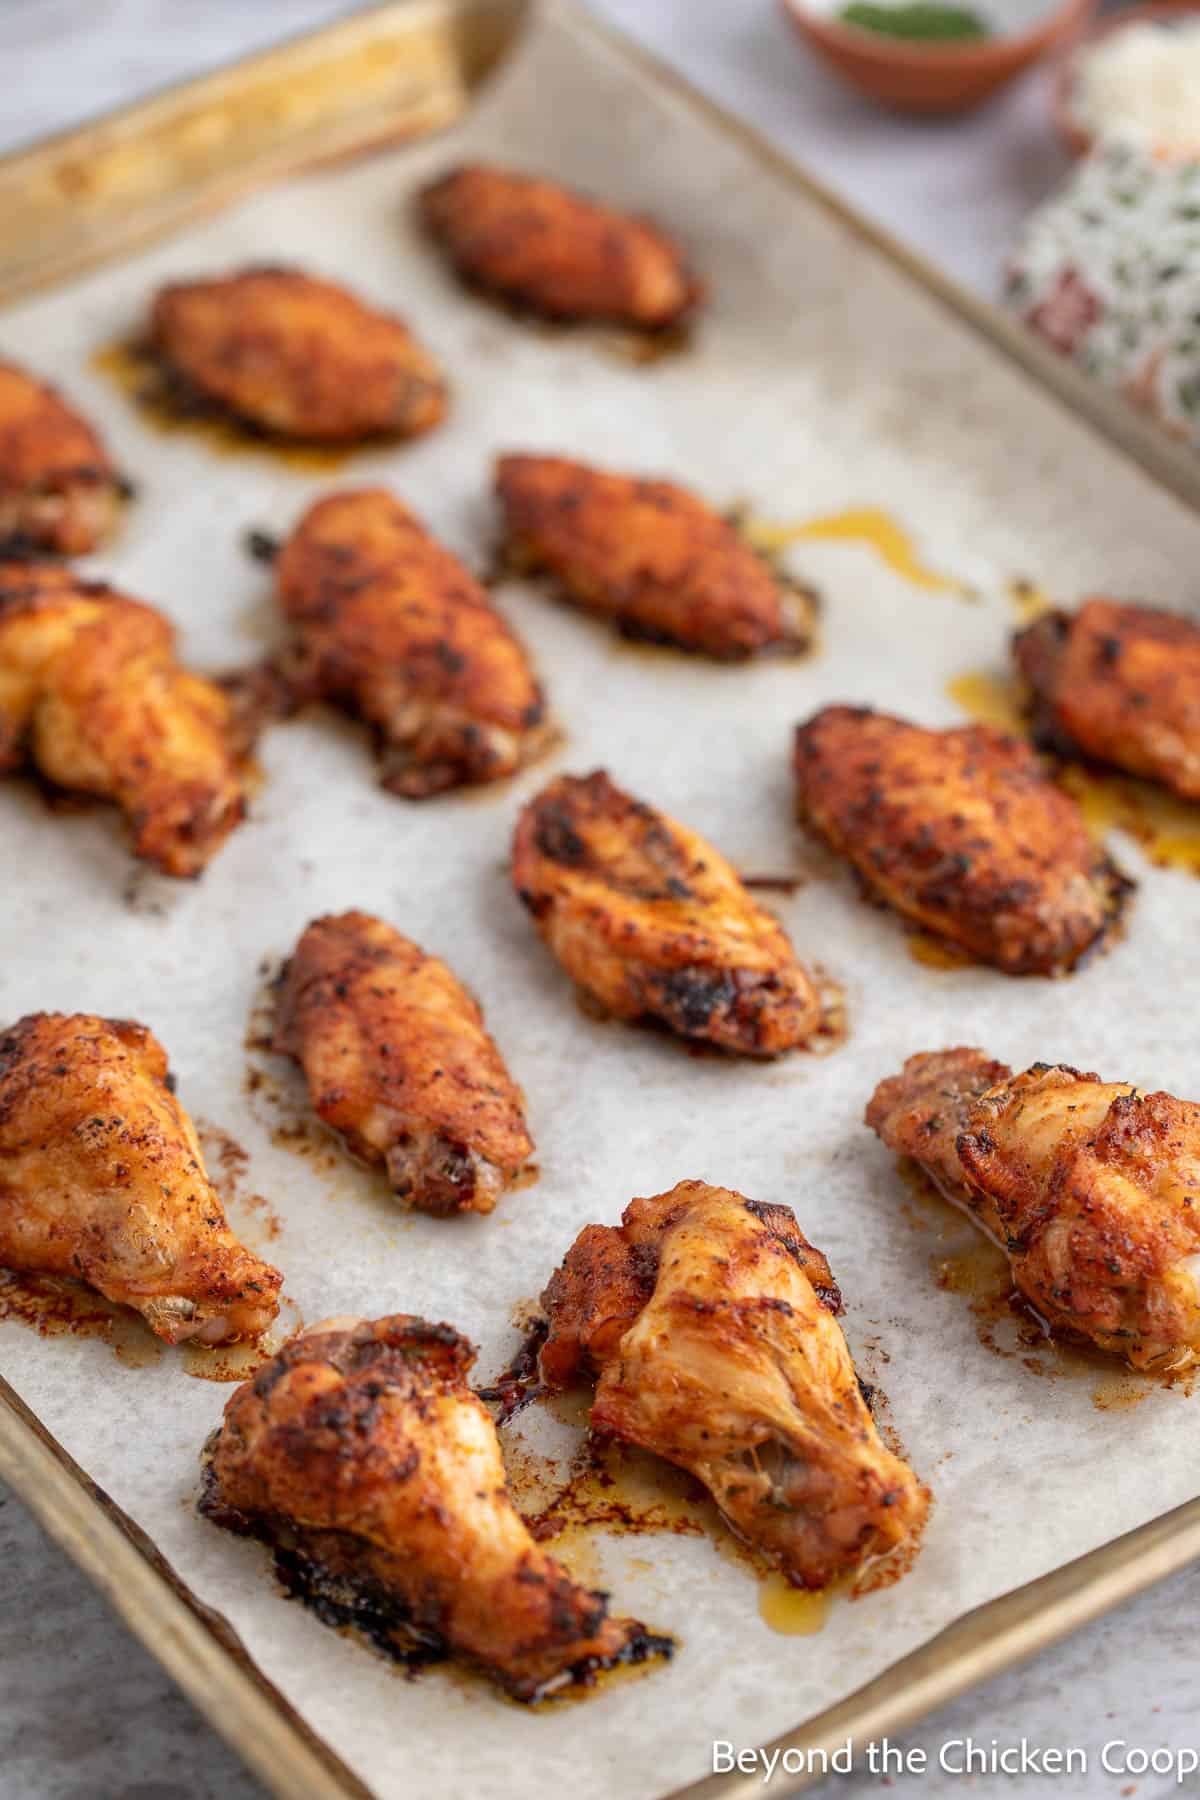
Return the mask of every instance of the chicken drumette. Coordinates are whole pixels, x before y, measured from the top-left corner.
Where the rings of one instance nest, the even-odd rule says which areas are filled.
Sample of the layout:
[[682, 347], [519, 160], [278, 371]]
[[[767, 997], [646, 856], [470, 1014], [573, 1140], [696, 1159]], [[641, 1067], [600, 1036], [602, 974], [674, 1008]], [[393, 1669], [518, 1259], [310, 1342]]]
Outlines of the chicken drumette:
[[1093, 597], [1074, 614], [1056, 612], [1044, 615], [1014, 638], [1017, 666], [1033, 692], [1035, 729], [1040, 740], [1060, 754], [1088, 757], [1162, 784], [1186, 800], [1200, 801], [1200, 627], [1177, 614]]
[[400, 502], [382, 489], [341, 493], [315, 503], [297, 525], [277, 561], [279, 602], [297, 637], [285, 679], [299, 698], [317, 694], [356, 714], [373, 728], [381, 745], [382, 783], [407, 798], [421, 798], [456, 786], [503, 779], [543, 752], [553, 736], [542, 691], [524, 649], [473, 577]]
[[0, 553], [36, 549], [72, 556], [87, 554], [108, 537], [115, 528], [125, 488], [98, 433], [50, 387], [12, 364], [0, 361]]
[[788, 1207], [760, 1205], [735, 1192], [686, 1180], [666, 1194], [630, 1202], [620, 1227], [589, 1226], [581, 1233], [542, 1298], [549, 1329], [539, 1358], [542, 1381], [557, 1390], [587, 1376], [598, 1381], [590, 1418], [594, 1429], [627, 1440], [688, 1470], [708, 1488], [734, 1531], [767, 1553], [793, 1585], [815, 1589], [916, 1537], [925, 1519], [929, 1495], [908, 1466], [887, 1450], [877, 1434], [837, 1319], [842, 1301], [824, 1256], [806, 1241]]
[[583, 778], [561, 776], [525, 806], [519, 818], [513, 844], [512, 883], [544, 939], [573, 980], [614, 1016], [631, 1020], [653, 1017], [685, 1037], [705, 1039], [728, 1050], [759, 1056], [774, 1056], [809, 1041], [821, 1022], [820, 998], [778, 921], [753, 899], [730, 864], [702, 837], [622, 791], [601, 770]]
[[1102, 938], [1119, 915], [1131, 885], [1090, 838], [1079, 806], [1048, 779], [1027, 743], [988, 725], [932, 731], [866, 708], [834, 706], [823, 709], [796, 731], [794, 763], [799, 818], [851, 863], [867, 888], [893, 909], [1011, 975], [1067, 971]]
[[1136, 1367], [1180, 1367], [1200, 1357], [1200, 1107], [1161, 1092], [1148, 1094], [1062, 1065], [1037, 1064], [1021, 1075], [972, 1048], [958, 1048], [910, 1057], [900, 1074], [878, 1085], [865, 1119], [890, 1148], [918, 1161], [946, 1196], [963, 1207], [1009, 1255], [1014, 1284], [1048, 1326], [1123, 1355]]
[[522, 1098], [484, 1024], [481, 1008], [445, 964], [378, 919], [357, 911], [318, 919], [306, 928], [280, 980], [273, 1047], [302, 1064], [314, 1109], [365, 1161], [384, 1164], [395, 1193], [423, 1210], [442, 1215], [464, 1211], [489, 1212], [529, 1158], [533, 1147], [525, 1125]]
[[330, 1320], [294, 1340], [234, 1394], [210, 1446], [209, 1487], [201, 1508], [222, 1525], [254, 1534], [276, 1547], [325, 1614], [366, 1628], [377, 1643], [399, 1655], [462, 1655], [516, 1699], [530, 1703], [588, 1681], [599, 1670], [670, 1653], [670, 1640], [650, 1637], [636, 1621], [608, 1616], [606, 1595], [582, 1588], [533, 1540], [510, 1500], [494, 1424], [466, 1382], [474, 1350], [453, 1328], [400, 1314], [376, 1321]]
[[485, 165], [468, 165], [444, 175], [421, 192], [422, 219], [467, 282], [544, 315], [562, 320], [608, 320], [643, 329], [656, 329], [675, 324], [695, 307], [703, 294], [677, 245], [653, 226], [548, 181]]
[[260, 1336], [276, 1317], [281, 1274], [243, 1246], [228, 1227], [220, 1199], [208, 1178], [192, 1122], [174, 1095], [164, 1050], [143, 1025], [98, 1017], [42, 1013], [25, 1017], [0, 1038], [0, 1265], [37, 1274], [77, 1279], [141, 1313], [156, 1335], [173, 1344], [190, 1338], [209, 1344]]
[[446, 410], [446, 384], [436, 364], [400, 319], [377, 311], [337, 285], [289, 269], [251, 268], [230, 276], [169, 285], [156, 295], [150, 319], [150, 348], [186, 393], [199, 395], [253, 427], [278, 437], [335, 443], [422, 433], [439, 423]]
[[245, 771], [235, 743], [230, 702], [216, 685], [178, 666], [173, 628], [162, 614], [97, 582], [83, 581], [62, 567], [41, 563], [0, 563], [0, 774], [29, 763], [56, 786], [113, 801], [127, 816], [135, 853], [171, 876], [197, 876], [246, 814]]
[[546, 571], [570, 601], [610, 620], [626, 635], [671, 645], [722, 660], [738, 660], [766, 651], [800, 653], [810, 648], [816, 624], [813, 594], [781, 580], [732, 525], [696, 496], [668, 482], [603, 472], [561, 457], [506, 454], [497, 463], [495, 483], [504, 518], [505, 554], [514, 571]]

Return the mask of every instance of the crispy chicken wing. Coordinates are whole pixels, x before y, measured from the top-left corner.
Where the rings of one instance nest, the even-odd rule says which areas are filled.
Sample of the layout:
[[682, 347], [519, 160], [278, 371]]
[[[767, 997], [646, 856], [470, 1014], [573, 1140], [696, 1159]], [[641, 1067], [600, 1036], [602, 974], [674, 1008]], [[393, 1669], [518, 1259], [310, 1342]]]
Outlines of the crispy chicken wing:
[[1186, 800], [1200, 800], [1200, 627], [1177, 614], [1093, 597], [1073, 615], [1057, 612], [1045, 615], [1014, 637], [1014, 652], [1019, 669], [1033, 691], [1036, 729], [1040, 738], [1059, 753], [1083, 755], [1162, 784]]
[[831, 706], [797, 729], [794, 760], [799, 818], [851, 864], [867, 887], [893, 909], [1011, 975], [1066, 971], [1102, 939], [1119, 914], [1131, 886], [1091, 839], [1077, 804], [1048, 780], [1029, 745], [989, 725], [932, 731], [866, 708]]
[[1037, 1064], [1020, 1076], [970, 1047], [911, 1056], [900, 1075], [879, 1084], [865, 1119], [889, 1147], [918, 1161], [947, 1196], [962, 1206], [1008, 1252], [1015, 1285], [1047, 1324], [1122, 1355], [1139, 1368], [1191, 1364], [1200, 1351], [1200, 1107], [1160, 1092], [1150, 1094], [1060, 1065]]
[[603, 472], [561, 457], [506, 454], [497, 461], [495, 487], [503, 511], [507, 558], [516, 570], [547, 571], [572, 603], [610, 619], [624, 635], [672, 645], [722, 660], [740, 660], [765, 651], [799, 653], [812, 647], [816, 607], [812, 594], [782, 581], [733, 526], [696, 496], [668, 482]]
[[414, 436], [438, 424], [446, 412], [446, 385], [437, 365], [401, 320], [373, 309], [337, 285], [288, 269], [250, 268], [227, 277], [170, 285], [156, 295], [150, 322], [151, 347], [183, 384], [247, 423], [278, 437], [348, 443], [380, 435]]
[[0, 1266], [85, 1282], [108, 1298], [139, 1311], [157, 1336], [172, 1344], [191, 1338], [209, 1344], [261, 1336], [277, 1315], [280, 1273], [244, 1247], [228, 1226], [221, 1202], [207, 1176], [192, 1122], [174, 1095], [165, 1052], [153, 1035], [139, 1024], [88, 1015], [30, 1014], [0, 1037]]
[[359, 715], [374, 729], [381, 745], [382, 781], [391, 790], [414, 800], [460, 785], [503, 779], [543, 752], [554, 737], [541, 688], [523, 647], [472, 576], [399, 501], [382, 489], [370, 489], [331, 495], [306, 511], [276, 563], [280, 604], [297, 636], [290, 679], [300, 694], [314, 692]]
[[731, 865], [700, 836], [619, 789], [602, 770], [583, 778], [561, 776], [524, 807], [513, 838], [513, 885], [548, 945], [577, 985], [619, 1019], [657, 1018], [684, 1037], [699, 1038], [747, 1055], [772, 1056], [805, 1043], [820, 1026], [820, 998], [778, 921], [751, 897]]
[[232, 1396], [210, 1448], [209, 1489], [201, 1507], [219, 1523], [258, 1535], [283, 1553], [328, 1616], [363, 1626], [393, 1654], [458, 1654], [480, 1668], [513, 1698], [530, 1703], [589, 1680], [598, 1670], [671, 1652], [670, 1640], [651, 1638], [636, 1621], [608, 1616], [606, 1595], [582, 1588], [533, 1540], [510, 1500], [495, 1425], [465, 1379], [475, 1351], [453, 1328], [398, 1314], [378, 1321], [330, 1320], [295, 1339]]
[[36, 549], [72, 556], [90, 553], [115, 530], [125, 488], [97, 431], [52, 388], [12, 364], [0, 361], [0, 553]]
[[173, 628], [162, 614], [99, 583], [81, 580], [64, 568], [42, 563], [0, 563], [0, 774], [31, 763], [56, 786], [112, 800], [126, 814], [136, 854], [171, 876], [197, 876], [246, 813], [245, 772], [234, 745], [230, 702], [216, 685], [178, 666]]
[[539, 1359], [542, 1379], [555, 1390], [585, 1375], [598, 1378], [591, 1425], [680, 1465], [704, 1482], [736, 1533], [767, 1552], [793, 1585], [815, 1589], [917, 1535], [928, 1508], [928, 1494], [909, 1468], [881, 1444], [837, 1319], [842, 1301], [824, 1256], [806, 1241], [788, 1207], [760, 1205], [735, 1192], [688, 1180], [666, 1194], [631, 1201], [620, 1228], [590, 1226], [580, 1235], [542, 1297], [549, 1330]]
[[677, 324], [703, 296], [677, 245], [653, 226], [548, 181], [485, 165], [468, 165], [447, 173], [421, 192], [420, 205], [424, 222], [466, 281], [551, 318], [614, 321], [645, 330]]
[[534, 1149], [525, 1124], [522, 1098], [484, 1024], [480, 1006], [443, 961], [429, 955], [384, 922], [358, 911], [318, 919], [307, 927], [280, 979], [273, 1047], [302, 1064], [314, 1109], [364, 1161], [384, 1164], [395, 1193], [430, 1213], [491, 1212], [501, 1192], [515, 1180]]

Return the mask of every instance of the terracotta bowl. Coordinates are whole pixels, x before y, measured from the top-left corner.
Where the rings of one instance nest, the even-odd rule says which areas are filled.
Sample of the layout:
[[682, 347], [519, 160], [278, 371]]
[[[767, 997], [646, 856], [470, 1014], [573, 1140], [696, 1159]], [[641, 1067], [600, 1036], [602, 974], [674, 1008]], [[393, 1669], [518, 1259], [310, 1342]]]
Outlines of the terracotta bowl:
[[1076, 59], [1081, 51], [1131, 24], [1158, 19], [1173, 19], [1200, 14], [1200, 0], [1152, 0], [1152, 3], [1129, 6], [1094, 24], [1085, 24], [1071, 35], [1065, 45], [1053, 88], [1053, 110], [1058, 133], [1069, 153], [1075, 156], [1086, 154], [1093, 142], [1092, 135], [1075, 119], [1072, 109], [1072, 90], [1076, 73]]
[[795, 28], [847, 83], [886, 105], [911, 113], [948, 114], [964, 111], [979, 104], [1068, 38], [1077, 37], [1093, 12], [1097, 0], [1047, 0], [1048, 9], [1029, 24], [978, 42], [942, 44], [897, 39], [844, 23], [809, 0], [782, 0], [784, 11]]

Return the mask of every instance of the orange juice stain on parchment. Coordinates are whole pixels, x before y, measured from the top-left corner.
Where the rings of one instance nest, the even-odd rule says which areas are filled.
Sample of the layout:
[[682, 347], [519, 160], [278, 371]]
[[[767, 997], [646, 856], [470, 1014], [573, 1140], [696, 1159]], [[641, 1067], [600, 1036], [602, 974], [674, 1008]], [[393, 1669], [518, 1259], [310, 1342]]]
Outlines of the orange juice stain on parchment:
[[744, 521], [743, 530], [756, 548], [773, 555], [796, 543], [821, 540], [859, 543], [870, 547], [892, 571], [913, 586], [927, 591], [953, 593], [965, 598], [973, 592], [966, 583], [933, 569], [921, 559], [911, 535], [888, 513], [878, 508], [855, 508], [805, 521], [775, 524], [754, 519]]
[[[1078, 801], [1091, 834], [1100, 841], [1115, 829], [1137, 840], [1150, 863], [1200, 876], [1200, 808], [1136, 778], [1081, 763], [1062, 762], [1053, 769], [1055, 780]], [[1018, 680], [989, 670], [971, 670], [954, 677], [946, 686], [947, 695], [973, 719], [1027, 736], [1029, 729]]]

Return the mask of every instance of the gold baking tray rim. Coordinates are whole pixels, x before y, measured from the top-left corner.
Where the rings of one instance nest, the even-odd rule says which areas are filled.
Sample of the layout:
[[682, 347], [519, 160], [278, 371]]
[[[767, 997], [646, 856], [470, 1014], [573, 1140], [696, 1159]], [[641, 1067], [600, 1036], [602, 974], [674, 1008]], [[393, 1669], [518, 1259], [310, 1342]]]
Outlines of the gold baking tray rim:
[[[606, 43], [829, 213], [985, 338], [1176, 497], [1200, 512], [1200, 460], [1042, 344], [1017, 321], [962, 288], [819, 184], [780, 152], [626, 37], [591, 18], [575, 0], [387, 0], [322, 29], [0, 158], [0, 212], [7, 222], [0, 254], [0, 306], [127, 254], [252, 190], [321, 164], [427, 135], [459, 119], [492, 69], [513, 47], [535, 6], [565, 16], [578, 36]], [[368, 1790], [257, 1668], [226, 1621], [189, 1592], [141, 1530], [91, 1481], [6, 1382], [0, 1379], [0, 1474], [269, 1790], [287, 1800], [371, 1800]], [[778, 1794], [796, 1793], [821, 1778], [819, 1752], [895, 1734], [969, 1689], [1045, 1648], [1200, 1557], [1199, 1497], [964, 1615], [857, 1691], [768, 1745], [808, 1771], [785, 1776]], [[675, 1792], [668, 1800], [747, 1800], [761, 1791], [761, 1774], [712, 1774]]]

